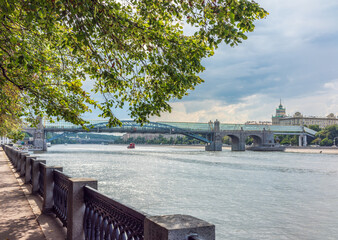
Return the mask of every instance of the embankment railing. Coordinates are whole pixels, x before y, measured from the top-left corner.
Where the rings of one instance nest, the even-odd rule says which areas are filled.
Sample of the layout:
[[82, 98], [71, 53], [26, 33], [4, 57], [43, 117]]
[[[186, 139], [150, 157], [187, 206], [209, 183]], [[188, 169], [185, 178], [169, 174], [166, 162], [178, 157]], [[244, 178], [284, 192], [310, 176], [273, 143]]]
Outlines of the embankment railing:
[[209, 223], [191, 216], [185, 215], [150, 216], [146, 214], [120, 203], [97, 191], [97, 181], [89, 178], [73, 178], [67, 175], [62, 172], [62, 167], [51, 166], [47, 166], [45, 160], [41, 160], [31, 156], [27, 153], [19, 151], [8, 145], [1, 145], [15, 169], [24, 179], [25, 183], [32, 185], [32, 194], [37, 194], [41, 196], [43, 201], [42, 210], [43, 213], [52, 213], [59, 219], [67, 230], [67, 239], [72, 240], [163, 240], [172, 240], [176, 239], [185, 240], [215, 240], [215, 226]]
[[53, 198], [54, 202], [53, 209], [56, 215], [60, 220], [63, 224], [63, 226], [67, 226], [67, 202], [68, 198], [69, 186], [70, 180], [69, 182], [69, 177], [63, 173], [55, 169], [54, 174], [54, 181]]
[[94, 189], [87, 186], [85, 186], [85, 207], [86, 205], [84, 220], [85, 235], [87, 239], [93, 240], [100, 239], [112, 239], [114, 236], [117, 239], [143, 239], [144, 235], [144, 221], [146, 217], [144, 214], [119, 203], [103, 195]]

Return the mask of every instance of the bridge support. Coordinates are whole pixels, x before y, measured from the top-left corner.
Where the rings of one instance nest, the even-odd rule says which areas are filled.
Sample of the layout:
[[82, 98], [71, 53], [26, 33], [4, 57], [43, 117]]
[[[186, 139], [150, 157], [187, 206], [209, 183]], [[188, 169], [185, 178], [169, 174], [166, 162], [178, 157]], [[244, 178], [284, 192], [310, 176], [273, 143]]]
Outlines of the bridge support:
[[213, 141], [215, 142], [213, 142], [210, 144], [205, 146], [205, 150], [208, 151], [222, 151], [222, 143], [220, 143]]
[[307, 136], [304, 134], [300, 135], [299, 136], [299, 146], [307, 146]]
[[43, 151], [47, 151], [47, 146], [46, 142], [45, 135], [44, 127], [42, 122], [42, 118], [40, 118], [39, 121], [40, 121], [36, 129], [35, 129], [33, 137], [34, 137], [33, 143], [34, 147], [42, 150]]
[[266, 146], [270, 147], [275, 146], [274, 134], [272, 132], [264, 130], [266, 129], [264, 127], [263, 129], [263, 133], [262, 138], [263, 136], [262, 142], [262, 146]]
[[222, 151], [222, 137], [220, 131], [220, 123], [217, 119], [214, 123], [212, 136], [211, 143], [205, 146], [205, 150], [208, 151]]
[[245, 143], [246, 137], [243, 132], [243, 130], [239, 135], [239, 137], [231, 137], [231, 143], [232, 141], [231, 147], [231, 151], [245, 151]]

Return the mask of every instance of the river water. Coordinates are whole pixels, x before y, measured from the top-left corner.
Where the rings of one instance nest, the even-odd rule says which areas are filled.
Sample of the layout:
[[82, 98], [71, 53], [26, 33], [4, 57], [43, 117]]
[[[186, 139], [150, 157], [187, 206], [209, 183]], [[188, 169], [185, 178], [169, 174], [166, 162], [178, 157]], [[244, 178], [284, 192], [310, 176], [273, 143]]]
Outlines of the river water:
[[338, 155], [288, 153], [274, 152], [233, 152], [226, 150], [219, 152], [205, 152], [203, 148], [197, 147], [143, 146], [138, 146], [134, 149], [128, 149], [123, 145], [55, 145], [47, 149], [47, 153], [39, 154], [40, 158], [47, 160], [47, 165], [54, 165], [63, 166], [65, 173], [73, 177], [91, 177], [98, 180], [99, 191], [116, 200], [152, 215], [177, 214], [185, 214], [194, 216], [216, 225], [216, 239], [315, 239], [338, 239]]

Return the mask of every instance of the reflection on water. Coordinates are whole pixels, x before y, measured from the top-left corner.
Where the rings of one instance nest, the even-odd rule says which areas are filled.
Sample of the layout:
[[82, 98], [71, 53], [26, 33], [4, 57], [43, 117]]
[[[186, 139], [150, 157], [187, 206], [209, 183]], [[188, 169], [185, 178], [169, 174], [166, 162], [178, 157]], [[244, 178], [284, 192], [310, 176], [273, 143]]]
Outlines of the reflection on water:
[[221, 152], [205, 152], [203, 148], [190, 147], [138, 146], [134, 149], [129, 149], [121, 145], [55, 145], [48, 149], [47, 153], [39, 154], [42, 159], [46, 159], [48, 165], [59, 165], [64, 167], [64, 172], [74, 177], [91, 177], [99, 180], [99, 191], [119, 201], [150, 214], [154, 215], [173, 214], [178, 213], [191, 215], [215, 224], [217, 239], [338, 239], [338, 159], [336, 155], [299, 154], [291, 153], [232, 152], [228, 150]]

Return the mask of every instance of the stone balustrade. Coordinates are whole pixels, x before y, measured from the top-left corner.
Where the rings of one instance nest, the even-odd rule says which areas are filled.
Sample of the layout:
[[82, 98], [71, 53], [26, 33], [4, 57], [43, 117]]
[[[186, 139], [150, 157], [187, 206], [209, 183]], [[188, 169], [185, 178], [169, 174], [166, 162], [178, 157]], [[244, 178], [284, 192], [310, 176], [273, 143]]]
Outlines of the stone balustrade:
[[120, 203], [97, 191], [97, 181], [89, 178], [73, 178], [67, 175], [62, 172], [62, 167], [47, 166], [45, 160], [39, 160], [35, 157], [29, 156], [29, 154], [17, 150], [10, 146], [1, 145], [16, 170], [24, 180], [25, 183], [32, 185], [32, 194], [39, 194], [43, 199], [42, 210], [43, 213], [53, 213], [63, 224], [67, 231], [67, 240], [113, 239], [150, 240], [215, 240], [215, 226], [209, 223], [191, 216], [185, 215], [150, 216], [146, 214]]

